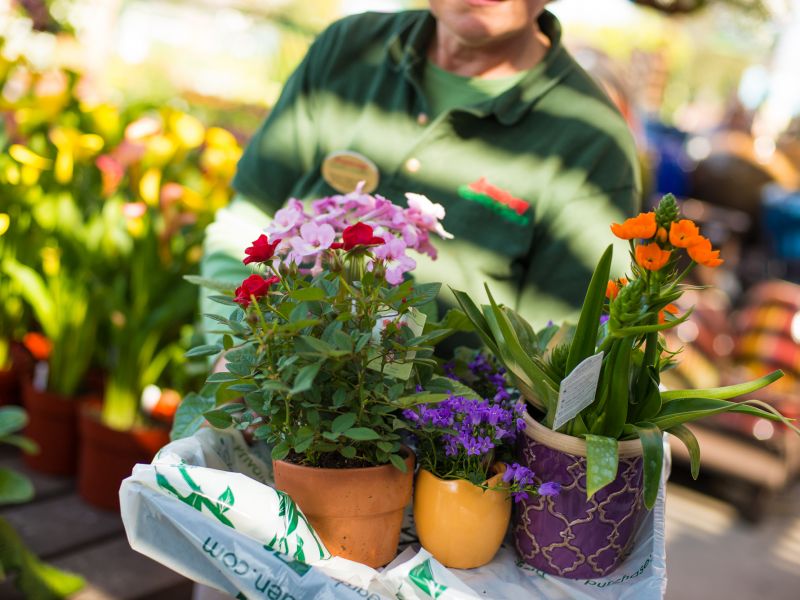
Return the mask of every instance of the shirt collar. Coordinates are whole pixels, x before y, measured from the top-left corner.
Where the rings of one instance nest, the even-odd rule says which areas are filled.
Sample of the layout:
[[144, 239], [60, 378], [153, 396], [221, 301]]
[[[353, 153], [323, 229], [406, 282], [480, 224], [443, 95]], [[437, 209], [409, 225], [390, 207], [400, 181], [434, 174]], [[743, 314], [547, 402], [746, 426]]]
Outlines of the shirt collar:
[[[533, 68], [519, 83], [497, 97], [472, 107], [468, 111], [482, 117], [493, 113], [503, 125], [510, 125], [516, 122], [529, 112], [533, 104], [555, 86], [574, 68], [574, 64], [561, 42], [562, 28], [556, 17], [548, 11], [543, 11], [538, 20], [539, 28], [550, 40], [551, 45], [542, 61]], [[387, 50], [394, 69], [414, 78], [418, 81], [424, 63], [429, 42], [435, 31], [435, 19], [429, 11], [418, 11], [401, 30], [391, 37], [387, 45]]]

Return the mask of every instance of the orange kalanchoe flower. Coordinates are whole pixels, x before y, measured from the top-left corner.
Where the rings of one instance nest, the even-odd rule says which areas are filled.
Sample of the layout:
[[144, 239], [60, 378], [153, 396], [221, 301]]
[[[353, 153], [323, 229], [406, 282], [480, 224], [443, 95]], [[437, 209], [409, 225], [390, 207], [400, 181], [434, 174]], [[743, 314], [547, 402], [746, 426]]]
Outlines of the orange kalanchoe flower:
[[659, 227], [657, 230], [656, 234], [656, 238], [659, 242], [663, 243], [667, 241], [668, 237], [667, 229], [663, 227]]
[[666, 305], [663, 310], [659, 311], [658, 320], [659, 324], [664, 324], [666, 321], [666, 313], [669, 313], [675, 316], [679, 313], [679, 308], [675, 304], [671, 304]]
[[623, 224], [612, 223], [611, 228], [612, 233], [619, 238], [628, 240], [633, 239], [650, 239], [655, 235], [657, 227], [655, 212], [650, 212], [646, 213], [642, 213], [635, 217], [627, 219]]
[[690, 258], [699, 264], [709, 267], [717, 267], [725, 261], [719, 257], [719, 250], [713, 250], [710, 241], [702, 236], [699, 236], [687, 249]]
[[619, 292], [619, 288], [617, 284], [614, 280], [609, 280], [607, 284], [606, 293], [606, 298], [613, 300], [616, 298]]
[[643, 268], [652, 271], [657, 271], [666, 265], [670, 258], [671, 252], [661, 249], [657, 243], [651, 243], [646, 245], [641, 244], [636, 246], [635, 254], [636, 262]]
[[692, 220], [684, 219], [671, 224], [669, 233], [669, 239], [671, 244], [676, 247], [687, 248], [701, 238], [699, 229]]

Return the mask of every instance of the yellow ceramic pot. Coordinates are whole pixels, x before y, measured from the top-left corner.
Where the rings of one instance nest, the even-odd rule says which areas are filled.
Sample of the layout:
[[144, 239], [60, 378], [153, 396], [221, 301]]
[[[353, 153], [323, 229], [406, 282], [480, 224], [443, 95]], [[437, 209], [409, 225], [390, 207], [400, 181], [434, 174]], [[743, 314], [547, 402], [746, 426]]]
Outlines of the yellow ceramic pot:
[[[508, 491], [485, 490], [465, 480], [442, 480], [426, 470], [420, 470], [416, 480], [414, 495], [414, 517], [420, 544], [445, 566], [462, 569], [479, 567], [491, 561], [502, 543], [509, 524], [511, 513], [511, 500]], [[506, 465], [502, 465], [486, 483], [490, 487], [499, 486]]]

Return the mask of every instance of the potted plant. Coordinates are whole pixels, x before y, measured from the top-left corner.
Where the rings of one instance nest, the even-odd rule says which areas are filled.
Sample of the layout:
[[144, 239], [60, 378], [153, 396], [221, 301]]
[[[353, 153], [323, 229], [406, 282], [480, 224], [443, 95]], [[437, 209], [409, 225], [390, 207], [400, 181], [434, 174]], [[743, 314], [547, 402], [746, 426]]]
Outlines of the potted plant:
[[[414, 386], [424, 384], [430, 393], [417, 395], [426, 402], [446, 398], [432, 374], [432, 345], [449, 333], [442, 325], [428, 323], [420, 308], [434, 300], [439, 284], [417, 285], [403, 278], [416, 264], [406, 252], [411, 249], [433, 255], [429, 234], [447, 235], [439, 222], [445, 211], [422, 196], [410, 195], [408, 209], [358, 191], [311, 202], [309, 211], [295, 199], [277, 213], [273, 222], [246, 252], [245, 263], [259, 265], [265, 270], [247, 277], [235, 291], [214, 298], [235, 308], [228, 317], [214, 317], [223, 327], [223, 342], [198, 348], [191, 353], [214, 355], [224, 350], [228, 371], [211, 375], [208, 380], [243, 396], [241, 401], [225, 404], [204, 413], [211, 425], [254, 429], [254, 437], [271, 443], [276, 485], [298, 504], [331, 553], [376, 567], [387, 564], [395, 555], [405, 506], [410, 500], [415, 455], [402, 443], [403, 422], [400, 412], [415, 401]], [[183, 421], [180, 409], [175, 421]]]
[[445, 566], [462, 569], [479, 567], [491, 561], [505, 538], [511, 516], [511, 498], [518, 502], [528, 498], [529, 494], [546, 496], [559, 493], [559, 485], [549, 482], [535, 486], [533, 471], [514, 462], [514, 446], [518, 432], [525, 428], [525, 402], [513, 397], [507, 388], [504, 370], [486, 355], [465, 349], [457, 349], [455, 361], [444, 365], [454, 389], [446, 400], [433, 404], [421, 404], [402, 411], [417, 441], [416, 450], [420, 468], [415, 482], [414, 499], [414, 519], [420, 544]]
[[591, 578], [608, 575], [624, 558], [645, 509], [653, 508], [659, 490], [663, 458], [663, 432], [669, 432], [684, 442], [690, 452], [693, 477], [698, 475], [700, 453], [696, 439], [684, 425], [690, 421], [725, 412], [740, 412], [782, 422], [798, 430], [770, 406], [757, 400], [730, 401], [736, 397], [752, 393], [781, 377], [779, 371], [748, 383], [707, 390], [660, 390], [660, 372], [672, 365], [675, 352], [666, 347], [660, 332], [686, 321], [691, 311], [678, 317], [673, 304], [685, 290], [684, 278], [698, 264], [713, 268], [723, 261], [692, 221], [681, 218], [675, 198], [667, 194], [655, 210], [611, 226], [614, 235], [629, 241], [632, 263], [628, 277], [609, 280], [612, 247], [601, 258], [590, 283], [576, 327], [549, 327], [537, 333], [516, 312], [496, 304], [489, 293], [490, 305], [480, 309], [464, 294], [456, 291], [457, 299], [490, 350], [507, 368], [512, 380], [533, 406], [533, 415], [525, 414], [526, 428], [520, 454], [523, 464], [535, 467], [537, 475], [561, 484], [561, 495], [522, 501], [515, 525], [515, 543], [524, 562], [550, 573], [571, 578]]

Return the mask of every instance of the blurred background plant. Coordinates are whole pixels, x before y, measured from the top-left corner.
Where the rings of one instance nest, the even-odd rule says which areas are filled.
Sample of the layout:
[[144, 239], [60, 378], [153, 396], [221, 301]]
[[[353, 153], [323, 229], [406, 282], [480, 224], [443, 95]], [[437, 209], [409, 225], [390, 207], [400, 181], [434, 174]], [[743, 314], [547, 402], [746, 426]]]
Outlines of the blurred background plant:
[[[5, 519], [0, 518], [0, 582], [9, 574], [16, 573], [16, 584], [19, 590], [29, 598], [45, 600], [65, 597], [81, 589], [84, 585], [84, 580], [80, 577], [57, 569], [39, 560], [24, 544], [19, 536]], [[21, 408], [12, 406], [0, 407], [0, 444], [10, 444], [21, 448], [26, 452], [37, 452], [36, 444], [18, 433], [27, 423], [27, 416]], [[29, 479], [23, 475], [7, 468], [0, 468], [0, 506], [25, 502], [33, 498], [35, 489]]]

